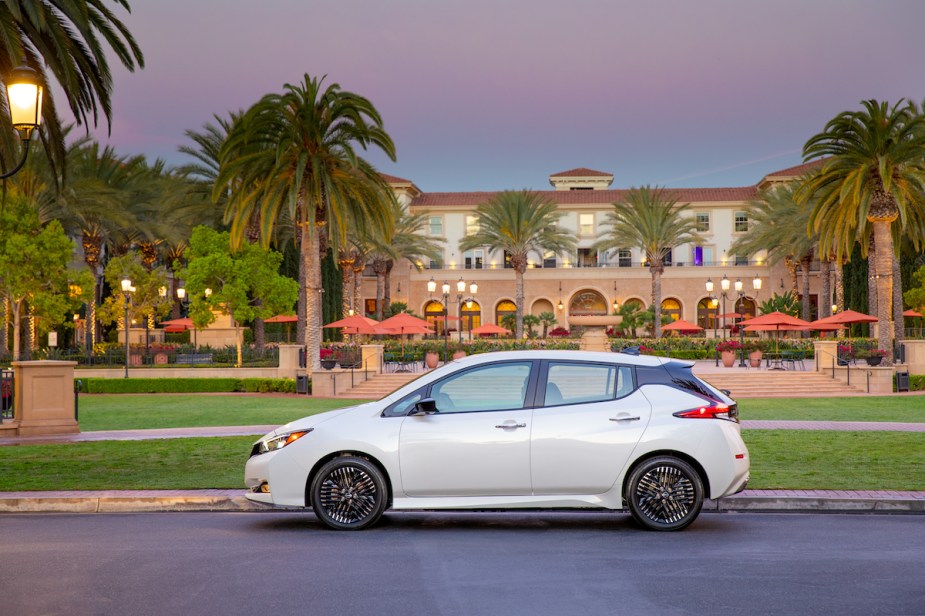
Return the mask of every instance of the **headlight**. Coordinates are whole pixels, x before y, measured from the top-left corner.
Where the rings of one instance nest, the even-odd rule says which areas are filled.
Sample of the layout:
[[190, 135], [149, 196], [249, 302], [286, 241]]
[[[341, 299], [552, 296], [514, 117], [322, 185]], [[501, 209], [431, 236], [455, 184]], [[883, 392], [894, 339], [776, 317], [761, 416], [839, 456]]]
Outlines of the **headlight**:
[[251, 455], [257, 455], [281, 449], [290, 444], [296, 441], [312, 431], [314, 429], [307, 429], [287, 433], [259, 441], [254, 447]]

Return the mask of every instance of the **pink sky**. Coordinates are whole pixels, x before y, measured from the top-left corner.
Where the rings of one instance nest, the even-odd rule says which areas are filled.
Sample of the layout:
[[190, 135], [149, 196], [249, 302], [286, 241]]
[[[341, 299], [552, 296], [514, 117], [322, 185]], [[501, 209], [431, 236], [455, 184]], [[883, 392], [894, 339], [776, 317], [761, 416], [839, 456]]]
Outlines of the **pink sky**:
[[382, 171], [413, 180], [424, 192], [548, 187], [548, 174], [581, 166], [615, 173], [614, 188], [653, 183], [677, 187], [753, 185], [765, 173], [799, 163], [802, 144], [839, 111], [858, 108], [862, 98], [925, 100], [923, 75], [925, 3], [918, 0], [659, 0], [628, 2], [609, 0], [413, 0], [320, 2], [312, 0], [132, 0], [133, 13], [120, 12], [146, 55], [146, 68], [134, 74], [115, 68], [114, 119], [110, 141], [121, 154], [144, 154], [176, 164], [187, 162], [177, 151], [186, 129], [198, 129], [213, 116], [245, 107], [307, 74], [323, 76], [374, 101], [398, 147], [398, 163], [370, 156]]

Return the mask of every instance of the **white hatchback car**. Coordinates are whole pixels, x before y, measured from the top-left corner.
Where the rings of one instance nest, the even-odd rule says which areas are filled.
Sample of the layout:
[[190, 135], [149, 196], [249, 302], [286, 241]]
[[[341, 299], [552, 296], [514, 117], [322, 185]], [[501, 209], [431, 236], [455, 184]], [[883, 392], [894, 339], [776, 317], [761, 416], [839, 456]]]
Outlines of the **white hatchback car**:
[[749, 455], [741, 437], [735, 401], [693, 375], [690, 362], [627, 354], [568, 351], [514, 351], [472, 355], [422, 375], [379, 401], [310, 416], [278, 428], [255, 443], [245, 469], [249, 500], [281, 507], [312, 507], [320, 521], [335, 529], [363, 529], [375, 523], [385, 510], [446, 509], [578, 508], [628, 509], [639, 524], [653, 530], [680, 530], [695, 520], [706, 497], [718, 498], [744, 490], [749, 476]]

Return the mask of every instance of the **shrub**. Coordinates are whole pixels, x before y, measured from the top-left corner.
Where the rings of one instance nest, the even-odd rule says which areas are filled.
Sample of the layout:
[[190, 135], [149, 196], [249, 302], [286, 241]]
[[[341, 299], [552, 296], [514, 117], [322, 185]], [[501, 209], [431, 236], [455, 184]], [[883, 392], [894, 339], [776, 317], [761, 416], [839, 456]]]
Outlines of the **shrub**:
[[720, 352], [733, 351], [739, 351], [742, 347], [738, 340], [730, 339], [717, 344], [716, 350]]
[[221, 393], [244, 392], [274, 392], [295, 393], [295, 380], [291, 379], [248, 378], [242, 379], [232, 378], [84, 378], [79, 380], [81, 392], [86, 393]]

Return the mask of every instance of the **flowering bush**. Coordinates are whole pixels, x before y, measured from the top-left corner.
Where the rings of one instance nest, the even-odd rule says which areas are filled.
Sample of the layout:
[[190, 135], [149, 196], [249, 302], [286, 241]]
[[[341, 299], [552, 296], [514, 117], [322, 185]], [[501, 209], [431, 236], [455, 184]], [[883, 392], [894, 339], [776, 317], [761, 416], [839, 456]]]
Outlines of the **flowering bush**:
[[742, 348], [741, 344], [737, 340], [731, 339], [720, 343], [716, 346], [716, 350], [720, 352], [733, 351], [737, 351]]
[[860, 359], [872, 358], [877, 357], [882, 358], [887, 356], [888, 352], [884, 350], [872, 348], [873, 349], [866, 349], [858, 351], [857, 356]]
[[853, 359], [855, 356], [855, 348], [851, 345], [838, 345], [838, 354], [839, 358], [844, 359]]
[[566, 337], [570, 335], [570, 331], [560, 326], [555, 328], [554, 328], [548, 332], [548, 336], [557, 337]]

